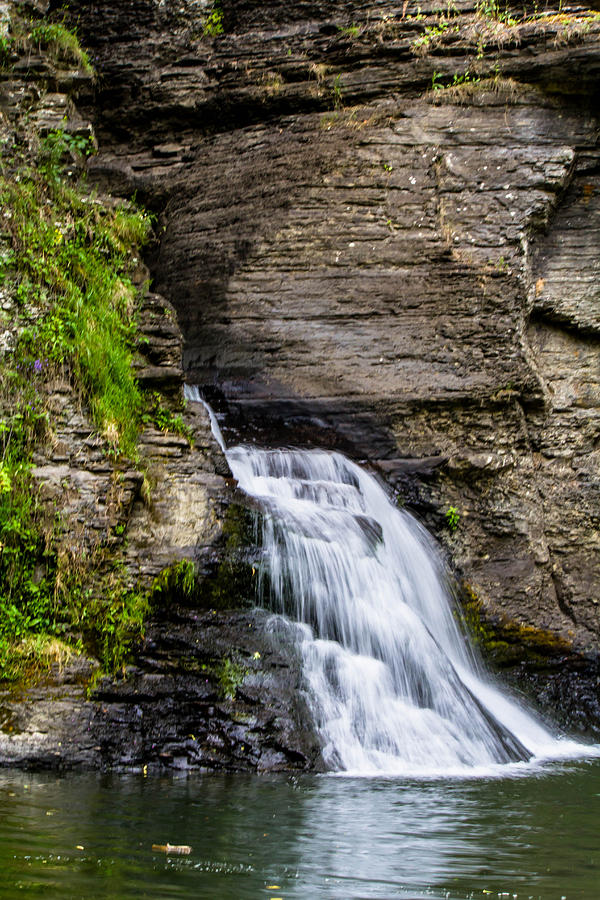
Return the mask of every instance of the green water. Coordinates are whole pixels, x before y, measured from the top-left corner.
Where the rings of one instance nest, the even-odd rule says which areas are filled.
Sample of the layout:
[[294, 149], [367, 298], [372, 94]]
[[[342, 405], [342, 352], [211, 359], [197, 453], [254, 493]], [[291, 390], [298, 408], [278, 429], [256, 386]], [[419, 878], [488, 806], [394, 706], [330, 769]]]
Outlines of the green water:
[[[413, 781], [327, 777], [270, 777], [200, 776], [177, 779], [128, 776], [71, 775], [61, 778], [3, 771], [0, 775], [0, 897], [91, 898], [214, 898], [218, 900], [242, 900], [246, 898], [449, 898], [540, 898], [550, 900], [600, 897], [600, 762], [557, 764], [527, 776], [500, 779]], [[152, 843], [191, 844], [191, 855], [171, 858], [152, 850]]]

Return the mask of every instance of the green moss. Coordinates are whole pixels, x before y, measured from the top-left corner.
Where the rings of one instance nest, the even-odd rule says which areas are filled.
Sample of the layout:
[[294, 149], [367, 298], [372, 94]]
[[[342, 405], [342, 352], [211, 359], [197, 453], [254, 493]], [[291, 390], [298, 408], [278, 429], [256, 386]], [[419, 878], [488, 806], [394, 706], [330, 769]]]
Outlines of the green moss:
[[19, 587], [10, 602], [6, 597], [0, 598], [0, 681], [27, 681], [46, 671], [60, 656], [59, 663], [72, 652], [84, 652], [98, 659], [103, 673], [113, 674], [124, 668], [135, 646], [143, 636], [145, 622], [153, 603], [149, 592], [130, 590], [127, 585], [126, 574], [118, 564], [108, 560], [107, 550], [100, 548], [93, 558], [77, 555], [49, 553], [44, 577], [38, 584], [33, 577], [29, 585]]
[[195, 597], [197, 590], [197, 574], [195, 564], [190, 560], [185, 559], [176, 562], [162, 570], [153, 583], [151, 591], [155, 601], [164, 605], [169, 602], [191, 600]]
[[252, 513], [244, 507], [231, 503], [226, 512], [223, 529], [225, 540], [225, 545], [218, 564], [205, 578], [200, 585], [195, 599], [198, 605], [205, 608], [226, 609], [249, 607], [256, 605], [256, 566], [248, 558], [248, 553], [255, 550], [254, 522]]
[[223, 545], [218, 561], [203, 578], [199, 579], [196, 565], [189, 560], [181, 560], [165, 568], [154, 581], [152, 591], [153, 599], [162, 606], [172, 602], [191, 604], [200, 609], [236, 609], [254, 606], [256, 602], [256, 568], [248, 559], [255, 547], [253, 515], [248, 509], [237, 504], [231, 504], [226, 511], [223, 527]]
[[123, 669], [130, 658], [134, 647], [143, 638], [145, 622], [153, 603], [148, 592], [131, 590], [127, 586], [125, 574], [117, 564], [109, 565], [103, 559], [103, 565], [88, 563], [84, 572], [70, 571], [63, 563], [62, 570], [61, 602], [55, 616], [55, 630], [62, 631], [76, 648], [91, 654], [99, 660], [103, 673], [114, 674]]
[[505, 668], [524, 663], [536, 668], [544, 668], [552, 658], [568, 652], [572, 648], [568, 642], [553, 632], [516, 622], [506, 617], [495, 617], [491, 619], [486, 613], [483, 604], [470, 585], [464, 582], [461, 606], [466, 629], [486, 659], [499, 668]]

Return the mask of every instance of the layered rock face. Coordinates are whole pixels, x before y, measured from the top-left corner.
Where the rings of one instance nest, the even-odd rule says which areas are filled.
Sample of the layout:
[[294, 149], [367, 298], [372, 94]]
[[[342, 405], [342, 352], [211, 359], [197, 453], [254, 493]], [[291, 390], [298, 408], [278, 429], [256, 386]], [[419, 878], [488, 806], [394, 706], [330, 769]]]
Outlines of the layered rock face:
[[[200, 0], [125, 0], [69, 5], [99, 75], [95, 85], [75, 74], [57, 77], [29, 61], [3, 91], [4, 122], [27, 114], [42, 131], [61, 126], [65, 112], [85, 130], [92, 120], [101, 151], [88, 162], [89, 181], [114, 193], [135, 194], [158, 214], [158, 242], [148, 261], [156, 290], [144, 299], [139, 377], [144, 387], [178, 397], [183, 378], [202, 386], [223, 414], [228, 437], [337, 447], [376, 469], [408, 507], [441, 537], [468, 599], [468, 613], [493, 658], [568, 725], [600, 732], [597, 653], [600, 630], [598, 289], [600, 24], [588, 9], [548, 10], [525, 22], [487, 17], [465, 1], [442, 8], [432, 3], [223, 2], [219, 7]], [[201, 410], [186, 416], [196, 444], [149, 427], [140, 440], [152, 498], [135, 467], [107, 462], [104, 446], [67, 385], [57, 384], [51, 400], [57, 421], [56, 444], [37, 455], [34, 474], [44, 498], [66, 510], [65, 548], [112, 546], [132, 582], [148, 584], [174, 562], [193, 558], [205, 579], [204, 594], [183, 602], [177, 591], [156, 612], [125, 681], [104, 679], [90, 691], [90, 663], [68, 664], [50, 683], [0, 696], [0, 762], [24, 765], [164, 766], [263, 770], [319, 767], [319, 746], [303, 728], [298, 661], [288, 635], [271, 633], [265, 615], [221, 608], [251, 600], [247, 582], [227, 560], [228, 518], [236, 510], [225, 464]], [[447, 527], [450, 507], [459, 525]]]
[[[235, 435], [337, 447], [373, 466], [443, 540], [477, 616], [484, 616], [484, 641], [521, 684], [529, 680], [539, 701], [562, 712], [565, 723], [598, 730], [599, 540], [598, 236], [600, 183], [597, 108], [600, 61], [600, 25], [587, 9], [551, 12], [520, 24], [477, 15], [469, 2], [442, 9], [432, 4], [224, 3], [219, 7], [183, 0], [70, 4], [100, 74], [94, 91], [80, 84], [78, 107], [93, 120], [102, 152], [89, 163], [89, 178], [99, 186], [140, 198], [159, 213], [160, 239], [150, 264], [158, 296], [147, 301], [149, 353], [140, 374], [149, 386], [162, 378], [176, 392], [181, 378], [166, 312], [173, 306], [185, 340], [184, 377], [201, 385], [219, 402]], [[300, 683], [292, 651], [264, 634], [264, 623], [244, 613], [208, 613], [176, 604], [156, 618], [126, 683], [101, 682], [92, 704], [84, 703], [77, 671], [66, 672], [71, 688], [53, 687], [56, 702], [70, 699], [58, 718], [47, 689], [4, 700], [4, 758], [23, 763], [161, 764], [263, 769], [315, 765], [319, 751], [284, 707]], [[142, 503], [136, 475], [119, 479], [122, 522], [108, 505], [104, 530], [124, 525], [131, 536], [126, 565], [139, 576], [151, 579], [168, 561], [196, 556], [209, 571], [222, 527], [226, 469], [201, 419], [197, 451], [149, 431], [142, 442], [155, 463], [153, 508]], [[228, 675], [214, 664], [233, 645], [245, 673], [235, 706], [227, 698]], [[82, 482], [73, 456], [68, 476], [83, 499], [96, 475], [108, 490], [115, 476], [88, 466]], [[65, 430], [77, 433], [77, 411], [65, 403]], [[44, 484], [64, 488], [64, 479], [42, 470]], [[223, 589], [235, 603], [239, 588], [234, 579]], [[450, 507], [459, 514], [456, 530], [446, 527]], [[66, 462], [39, 459], [40, 470]], [[61, 748], [71, 732], [73, 753]]]
[[[150, 624], [135, 664], [129, 668], [126, 679], [104, 678], [86, 691], [92, 672], [87, 660], [72, 661], [50, 679], [26, 689], [0, 692], [0, 766], [53, 769], [96, 768], [155, 773], [168, 770], [247, 771], [318, 770], [321, 766], [319, 742], [306, 727], [308, 716], [301, 691], [300, 661], [290, 636], [272, 629], [263, 611], [204, 611], [173, 604]], [[237, 662], [228, 664], [233, 646]]]
[[95, 116], [104, 151], [93, 163], [91, 177], [142, 196], [162, 210], [164, 230], [152, 267], [157, 286], [174, 303], [186, 342], [184, 362], [188, 380], [217, 388], [250, 429], [268, 424], [291, 439], [333, 442], [380, 468], [430, 526], [444, 534], [444, 512], [452, 505], [461, 513], [459, 527], [445, 538], [454, 562], [489, 613], [552, 631], [582, 648], [597, 648], [600, 628], [598, 506], [598, 229], [600, 213], [597, 101], [600, 69], [600, 23], [584, 8], [518, 23], [475, 16], [473, 5], [354, 4], [223, 4], [223, 35], [206, 34], [206, 4], [147, 2], [74, 6], [102, 73]]

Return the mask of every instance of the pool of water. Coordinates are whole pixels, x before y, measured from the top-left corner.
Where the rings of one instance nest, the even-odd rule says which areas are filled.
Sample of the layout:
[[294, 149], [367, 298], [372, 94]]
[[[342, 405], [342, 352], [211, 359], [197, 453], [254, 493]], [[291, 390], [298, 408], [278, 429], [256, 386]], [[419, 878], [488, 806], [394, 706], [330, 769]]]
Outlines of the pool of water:
[[[540, 898], [550, 900], [600, 897], [600, 761], [554, 764], [533, 773], [490, 779], [422, 781], [324, 776], [281, 777], [207, 776], [168, 778], [109, 775], [33, 775], [8, 771], [0, 772], [0, 897], [91, 898], [212, 898], [219, 900], [253, 898], [443, 898], [461, 900], [473, 898]], [[170, 856], [152, 849], [153, 843], [191, 845], [188, 856]]]

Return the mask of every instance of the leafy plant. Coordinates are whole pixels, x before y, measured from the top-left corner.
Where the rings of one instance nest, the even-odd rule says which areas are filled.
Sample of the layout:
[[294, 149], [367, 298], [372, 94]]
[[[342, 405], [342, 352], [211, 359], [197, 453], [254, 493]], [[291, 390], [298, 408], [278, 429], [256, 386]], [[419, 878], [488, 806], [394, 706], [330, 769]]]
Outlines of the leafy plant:
[[203, 24], [203, 36], [216, 37], [224, 32], [224, 17], [222, 8], [219, 2], [215, 2], [209, 14]]
[[219, 692], [222, 698], [234, 700], [238, 687], [242, 684], [247, 672], [245, 668], [236, 662], [229, 658], [225, 658], [212, 668], [218, 682]]
[[161, 431], [166, 433], [171, 432], [185, 437], [191, 444], [193, 443], [192, 432], [190, 428], [185, 424], [181, 415], [174, 412], [163, 405], [163, 397], [157, 392], [148, 392], [143, 395], [143, 400], [145, 407], [145, 411], [142, 416], [142, 423], [145, 425], [152, 425]]
[[472, 75], [468, 69], [465, 73], [454, 73], [451, 79], [444, 80], [443, 74], [438, 72], [434, 72], [431, 85], [431, 90], [436, 91], [468, 84], [478, 84], [481, 77]]
[[[411, 50], [415, 55], [422, 56], [426, 55], [432, 47], [439, 43], [444, 35], [450, 27], [448, 22], [443, 18], [435, 25], [427, 26], [422, 34], [411, 42]], [[452, 27], [452, 31], [458, 31], [460, 26], [456, 25]]]
[[335, 77], [332, 88], [332, 92], [334, 104], [334, 109], [340, 109], [343, 105], [342, 98], [343, 94], [341, 82], [341, 74], [339, 74]]
[[10, 35], [0, 35], [0, 70], [5, 69], [9, 66], [14, 48], [14, 41]]
[[[482, 17], [500, 22], [508, 26], [513, 26], [518, 24], [518, 20], [511, 15], [508, 2], [500, 0], [477, 0], [476, 7], [476, 13]], [[525, 13], [523, 13], [523, 19], [525, 19]], [[535, 14], [537, 17], [537, 8]]]
[[450, 506], [446, 512], [445, 515], [446, 522], [450, 530], [453, 532], [457, 529], [460, 519], [460, 514], [456, 507]]
[[50, 132], [40, 143], [39, 160], [46, 174], [55, 179], [61, 176], [62, 166], [67, 155], [86, 157], [95, 152], [95, 145], [92, 135], [71, 134], [62, 129], [57, 129]]

